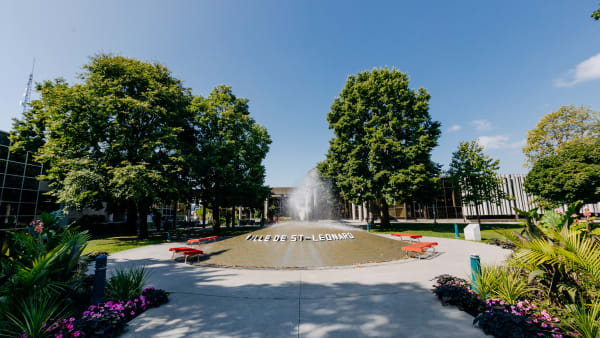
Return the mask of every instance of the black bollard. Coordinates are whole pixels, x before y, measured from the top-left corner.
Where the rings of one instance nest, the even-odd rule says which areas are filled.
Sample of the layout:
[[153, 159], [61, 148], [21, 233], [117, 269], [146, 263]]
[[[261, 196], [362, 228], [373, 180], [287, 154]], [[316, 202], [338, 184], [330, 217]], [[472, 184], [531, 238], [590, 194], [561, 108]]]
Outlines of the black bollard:
[[100, 303], [104, 303], [105, 290], [106, 282], [106, 278], [107, 256], [105, 255], [97, 255], [95, 262], [95, 276], [93, 288], [92, 299], [91, 305], [95, 305]]

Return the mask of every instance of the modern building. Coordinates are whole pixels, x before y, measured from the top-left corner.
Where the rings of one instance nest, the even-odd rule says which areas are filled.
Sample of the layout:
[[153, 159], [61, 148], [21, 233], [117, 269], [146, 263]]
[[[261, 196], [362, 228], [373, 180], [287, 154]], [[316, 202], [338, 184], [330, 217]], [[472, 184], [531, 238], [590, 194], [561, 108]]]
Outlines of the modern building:
[[24, 224], [28, 223], [35, 218], [43, 211], [51, 211], [56, 209], [55, 204], [50, 197], [43, 193], [49, 191], [48, 185], [43, 182], [38, 181], [36, 177], [43, 173], [44, 167], [40, 164], [35, 162], [30, 152], [19, 153], [10, 151], [10, 141], [7, 132], [0, 131], [0, 228], [9, 228], [14, 227], [18, 224]]

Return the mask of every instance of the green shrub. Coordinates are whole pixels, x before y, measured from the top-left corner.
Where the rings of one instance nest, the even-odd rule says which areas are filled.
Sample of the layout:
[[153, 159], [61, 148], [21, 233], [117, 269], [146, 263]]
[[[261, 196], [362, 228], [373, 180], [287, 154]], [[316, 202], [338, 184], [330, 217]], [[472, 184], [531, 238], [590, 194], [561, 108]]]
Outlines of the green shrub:
[[514, 304], [521, 300], [526, 299], [528, 294], [532, 291], [532, 288], [528, 285], [524, 276], [523, 277], [520, 270], [507, 267], [499, 270], [503, 272], [498, 279], [495, 292], [496, 297], [510, 304]]
[[56, 297], [45, 295], [32, 295], [26, 298], [16, 301], [17, 311], [8, 311], [4, 314], [7, 318], [6, 327], [0, 331], [4, 334], [12, 336], [20, 336], [24, 334], [28, 337], [32, 338], [53, 336], [45, 326], [52, 318], [61, 318], [66, 312], [66, 307], [65, 303]]
[[475, 279], [473, 284], [477, 286], [473, 290], [483, 299], [485, 299], [494, 296], [500, 278], [502, 273], [501, 268], [497, 266], [483, 265], [481, 269], [480, 273], [475, 275]]
[[115, 271], [115, 272], [110, 279], [107, 286], [107, 298], [114, 301], [135, 299], [140, 296], [145, 285], [148, 279], [148, 273], [144, 266], [140, 267], [120, 268]]
[[569, 325], [570, 329], [577, 331], [583, 338], [594, 338], [600, 336], [600, 300], [595, 300], [593, 303], [580, 305], [571, 304], [566, 306], [567, 313], [570, 318], [570, 323]]
[[527, 284], [526, 278], [522, 274], [520, 269], [503, 266], [487, 266], [483, 265], [480, 274], [476, 275], [475, 280], [477, 287], [475, 291], [479, 294], [482, 299], [493, 298], [497, 298], [510, 304], [514, 304], [519, 300], [523, 300], [532, 291], [531, 287]]

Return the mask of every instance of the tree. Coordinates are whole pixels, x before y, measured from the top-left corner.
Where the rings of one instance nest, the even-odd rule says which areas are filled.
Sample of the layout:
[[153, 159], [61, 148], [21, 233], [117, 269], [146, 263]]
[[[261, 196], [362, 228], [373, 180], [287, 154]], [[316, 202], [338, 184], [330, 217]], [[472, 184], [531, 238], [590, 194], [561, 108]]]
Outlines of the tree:
[[543, 201], [553, 205], [570, 204], [581, 199], [585, 203], [593, 203], [600, 202], [600, 141], [591, 144], [579, 143], [573, 143], [565, 146], [556, 154], [545, 157], [536, 162], [528, 174], [524, 183], [526, 191], [538, 197]]
[[596, 20], [600, 20], [600, 8], [598, 9], [591, 14], [591, 17]]
[[572, 105], [561, 107], [555, 112], [545, 115], [538, 123], [534, 129], [528, 131], [526, 145], [523, 149], [526, 159], [526, 166], [533, 166], [535, 162], [544, 157], [555, 154], [564, 146], [570, 143], [575, 143], [579, 142], [588, 143], [592, 143], [596, 140], [600, 139], [600, 113], [592, 110], [585, 106], [577, 107]]
[[505, 196], [503, 191], [500, 188], [501, 181], [497, 178], [497, 172], [499, 168], [499, 160], [494, 160], [483, 153], [483, 147], [478, 144], [476, 140], [469, 142], [461, 142], [458, 147], [457, 151], [453, 153], [448, 174], [454, 185], [460, 188], [462, 201], [466, 204], [470, 204], [475, 207], [478, 223], [480, 223], [479, 205], [486, 202], [499, 204]]
[[268, 151], [271, 140], [266, 129], [258, 124], [250, 116], [248, 104], [248, 99], [236, 97], [232, 92], [231, 87], [221, 85], [215, 88], [207, 98], [199, 96], [194, 98], [190, 108], [194, 115], [196, 128], [198, 132], [196, 141], [198, 157], [194, 161], [194, 185], [198, 188], [199, 198], [213, 210], [214, 228], [215, 232], [219, 232], [220, 222], [220, 208], [231, 207], [238, 205], [257, 207], [269, 196], [270, 188], [264, 185], [265, 173], [265, 167], [262, 163]]
[[345, 86], [339, 96], [335, 98], [327, 117], [329, 128], [334, 130], [334, 136], [330, 143], [326, 160], [317, 165], [323, 176], [333, 181], [342, 197], [357, 204], [367, 201], [378, 201], [381, 205], [381, 225], [389, 225], [389, 204], [397, 200], [428, 200], [435, 196], [431, 193], [437, 185], [439, 166], [431, 161], [431, 151], [436, 146], [440, 133], [440, 123], [432, 120], [428, 111], [429, 94], [423, 87], [416, 91], [409, 88], [409, 76], [396, 69], [383, 68], [359, 73], [355, 76], [349, 76]]
[[94, 207], [99, 208], [102, 202], [127, 203], [129, 216], [139, 215], [141, 238], [147, 235], [147, 215], [153, 202], [176, 197], [186, 192], [186, 160], [193, 149], [194, 133], [191, 127], [191, 115], [187, 107], [192, 98], [189, 90], [182, 87], [181, 81], [172, 77], [169, 70], [161, 64], [152, 64], [121, 56], [99, 55], [93, 57], [80, 76], [82, 82], [71, 86], [61, 79], [45, 82], [37, 87], [42, 97], [32, 102], [32, 110], [21, 120], [16, 120], [14, 131], [11, 137], [14, 149], [35, 150], [35, 160], [46, 164], [47, 172], [41, 178], [49, 181], [52, 189], [50, 193], [57, 197], [58, 201], [74, 208]]

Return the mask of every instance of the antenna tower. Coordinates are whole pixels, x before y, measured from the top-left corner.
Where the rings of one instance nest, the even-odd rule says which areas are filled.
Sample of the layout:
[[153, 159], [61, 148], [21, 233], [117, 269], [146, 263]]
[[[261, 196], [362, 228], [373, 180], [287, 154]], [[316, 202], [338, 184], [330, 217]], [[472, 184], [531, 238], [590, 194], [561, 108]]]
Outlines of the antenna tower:
[[21, 100], [21, 104], [23, 108], [23, 113], [24, 113], [29, 109], [29, 105], [30, 99], [33, 83], [33, 74], [35, 63], [35, 58], [34, 58], [31, 72], [29, 76], [27, 86], [25, 89], [24, 97], [22, 101]]

